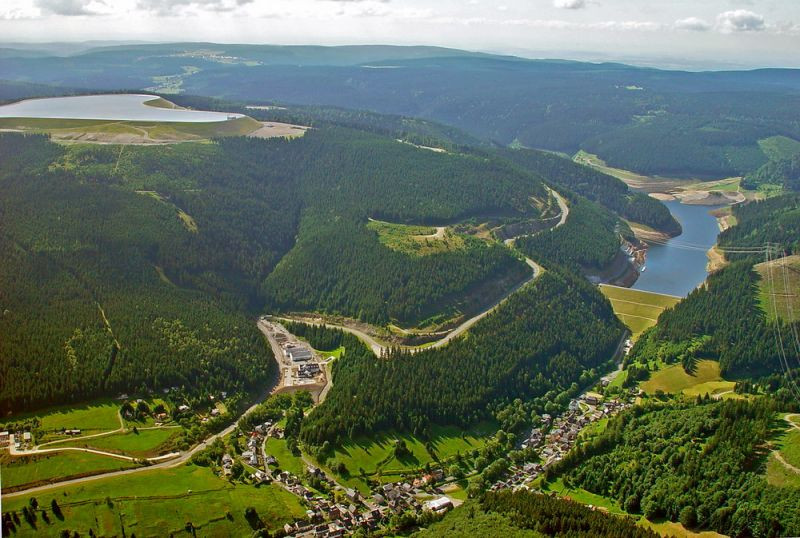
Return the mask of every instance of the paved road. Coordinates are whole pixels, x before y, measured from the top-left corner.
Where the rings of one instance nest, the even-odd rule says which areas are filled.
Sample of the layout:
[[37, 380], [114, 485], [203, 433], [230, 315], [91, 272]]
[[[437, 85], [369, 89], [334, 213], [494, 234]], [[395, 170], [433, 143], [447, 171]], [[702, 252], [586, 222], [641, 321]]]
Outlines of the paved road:
[[[80, 484], [92, 481], [161, 469], [173, 468], [183, 464], [187, 461], [196, 453], [204, 449], [217, 439], [231, 433], [237, 425], [238, 419], [221, 431], [211, 436], [188, 451], [180, 453], [173, 459], [147, 466], [105, 473], [73, 479], [65, 480], [10, 493], [2, 493], [3, 497], [15, 497], [45, 491], [64, 486]], [[252, 411], [270, 394], [272, 387], [257, 399], [255, 403], [244, 412], [241, 417]]]

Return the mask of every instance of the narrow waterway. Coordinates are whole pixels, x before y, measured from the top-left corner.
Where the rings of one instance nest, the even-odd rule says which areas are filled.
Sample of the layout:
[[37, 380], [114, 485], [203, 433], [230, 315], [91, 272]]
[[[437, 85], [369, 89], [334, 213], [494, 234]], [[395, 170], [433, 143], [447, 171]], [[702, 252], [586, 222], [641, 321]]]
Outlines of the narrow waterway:
[[647, 253], [645, 270], [631, 288], [636, 289], [683, 297], [687, 295], [707, 278], [707, 259], [706, 253], [716, 242], [719, 231], [716, 219], [709, 212], [714, 208], [709, 206], [683, 204], [676, 200], [664, 202], [673, 215], [681, 224], [683, 231], [681, 235], [668, 241], [663, 245], [650, 242], [650, 246]]

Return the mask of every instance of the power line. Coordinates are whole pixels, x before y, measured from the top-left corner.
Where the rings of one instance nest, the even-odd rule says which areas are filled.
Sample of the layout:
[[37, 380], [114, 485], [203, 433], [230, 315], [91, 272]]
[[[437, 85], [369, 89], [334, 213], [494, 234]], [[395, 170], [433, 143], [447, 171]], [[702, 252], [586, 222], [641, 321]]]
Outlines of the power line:
[[[779, 360], [782, 368], [788, 381], [789, 389], [798, 400], [800, 400], [800, 390], [792, 376], [791, 371], [786, 355], [777, 307], [777, 297], [772, 293], [772, 308], [773, 306], [775, 337]], [[765, 257], [767, 264], [767, 272], [770, 289], [774, 290], [774, 281], [771, 255], [772, 251], [772, 243], [766, 243]]]

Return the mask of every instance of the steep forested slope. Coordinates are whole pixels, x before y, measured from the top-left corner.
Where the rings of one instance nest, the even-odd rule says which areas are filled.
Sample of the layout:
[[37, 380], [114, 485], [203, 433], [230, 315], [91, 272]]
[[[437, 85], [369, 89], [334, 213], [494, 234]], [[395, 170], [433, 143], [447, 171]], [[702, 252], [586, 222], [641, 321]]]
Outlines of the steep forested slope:
[[575, 197], [571, 205], [568, 218], [564, 225], [530, 236], [519, 238], [515, 245], [523, 252], [534, 259], [566, 266], [579, 271], [581, 268], [600, 270], [609, 265], [619, 250], [620, 240], [616, 217], [602, 207], [581, 197]]
[[378, 360], [370, 351], [354, 342], [345, 343], [346, 353], [334, 366], [334, 385], [326, 400], [304, 421], [302, 436], [308, 442], [316, 444], [358, 434], [393, 428], [424, 434], [433, 423], [466, 425], [488, 415], [487, 404], [507, 403], [516, 398], [536, 399], [547, 394], [552, 397], [571, 388], [584, 372], [609, 360], [618, 344], [623, 330], [607, 302], [598, 291], [581, 277], [551, 269], [514, 295], [496, 311], [474, 326], [468, 334], [443, 348], [424, 350], [414, 354], [393, 353]]
[[416, 538], [439, 538], [485, 536], [502, 536], [512, 538], [566, 537], [583, 538], [623, 537], [634, 538], [656, 538], [659, 534], [638, 526], [632, 519], [610, 515], [575, 502], [523, 490], [513, 492], [507, 491], [490, 492], [477, 501], [471, 501], [447, 515], [443, 520], [412, 536]]
[[754, 402], [727, 401], [691, 406], [661, 406], [637, 407], [612, 420], [603, 434], [566, 458], [560, 465], [571, 483], [595, 493], [616, 499], [628, 512], [641, 513], [651, 519], [664, 517], [693, 529], [710, 529], [727, 535], [773, 537], [800, 534], [800, 490], [770, 486], [760, 474], [763, 443], [769, 438], [776, 411], [769, 401]]
[[169, 207], [130, 191], [88, 182], [62, 169], [48, 170], [49, 159], [62, 151], [41, 137], [2, 136], [2, 160], [0, 214], [2, 218], [0, 280], [0, 404], [4, 410], [20, 410], [56, 402], [82, 400], [96, 395], [182, 384], [199, 393], [209, 390], [250, 391], [266, 382], [274, 366], [260, 335], [247, 317], [201, 292], [180, 288], [159, 278], [156, 266], [159, 251], [173, 251], [191, 236]]
[[631, 191], [626, 184], [617, 178], [551, 153], [527, 149], [501, 151], [503, 156], [527, 170], [547, 179], [555, 185], [564, 187], [617, 213], [620, 217], [644, 224], [672, 235], [679, 235], [681, 226], [674, 218], [664, 204], [643, 193]]
[[210, 145], [193, 144], [157, 147], [57, 146], [40, 136], [2, 135], [0, 139], [0, 246], [3, 252], [0, 357], [2, 406], [18, 409], [147, 387], [185, 385], [193, 390], [250, 390], [266, 381], [273, 363], [249, 316], [265, 307], [323, 309], [381, 322], [391, 319], [413, 320], [457, 307], [465, 293], [487, 282], [504, 282], [509, 287], [529, 273], [526, 265], [503, 246], [467, 237], [463, 249], [424, 256], [410, 256], [387, 249], [366, 225], [369, 215], [410, 222], [440, 222], [483, 213], [536, 217], [534, 202], [544, 191], [540, 181], [501, 161], [456, 154], [438, 154], [369, 133], [329, 127], [314, 130], [298, 140], [225, 139]]

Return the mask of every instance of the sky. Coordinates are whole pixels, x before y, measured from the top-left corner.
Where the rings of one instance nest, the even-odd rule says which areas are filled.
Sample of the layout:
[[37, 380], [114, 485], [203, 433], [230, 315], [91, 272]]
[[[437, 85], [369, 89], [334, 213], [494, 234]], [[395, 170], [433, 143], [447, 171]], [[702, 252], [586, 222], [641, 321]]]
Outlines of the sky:
[[563, 58], [585, 60], [612, 60], [644, 65], [684, 68], [800, 67], [800, 0], [328, 0], [0, 0], [0, 41], [37, 42], [102, 40], [183, 41], [208, 41], [230, 43], [299, 44], [371, 44], [434, 45], [539, 58]]

